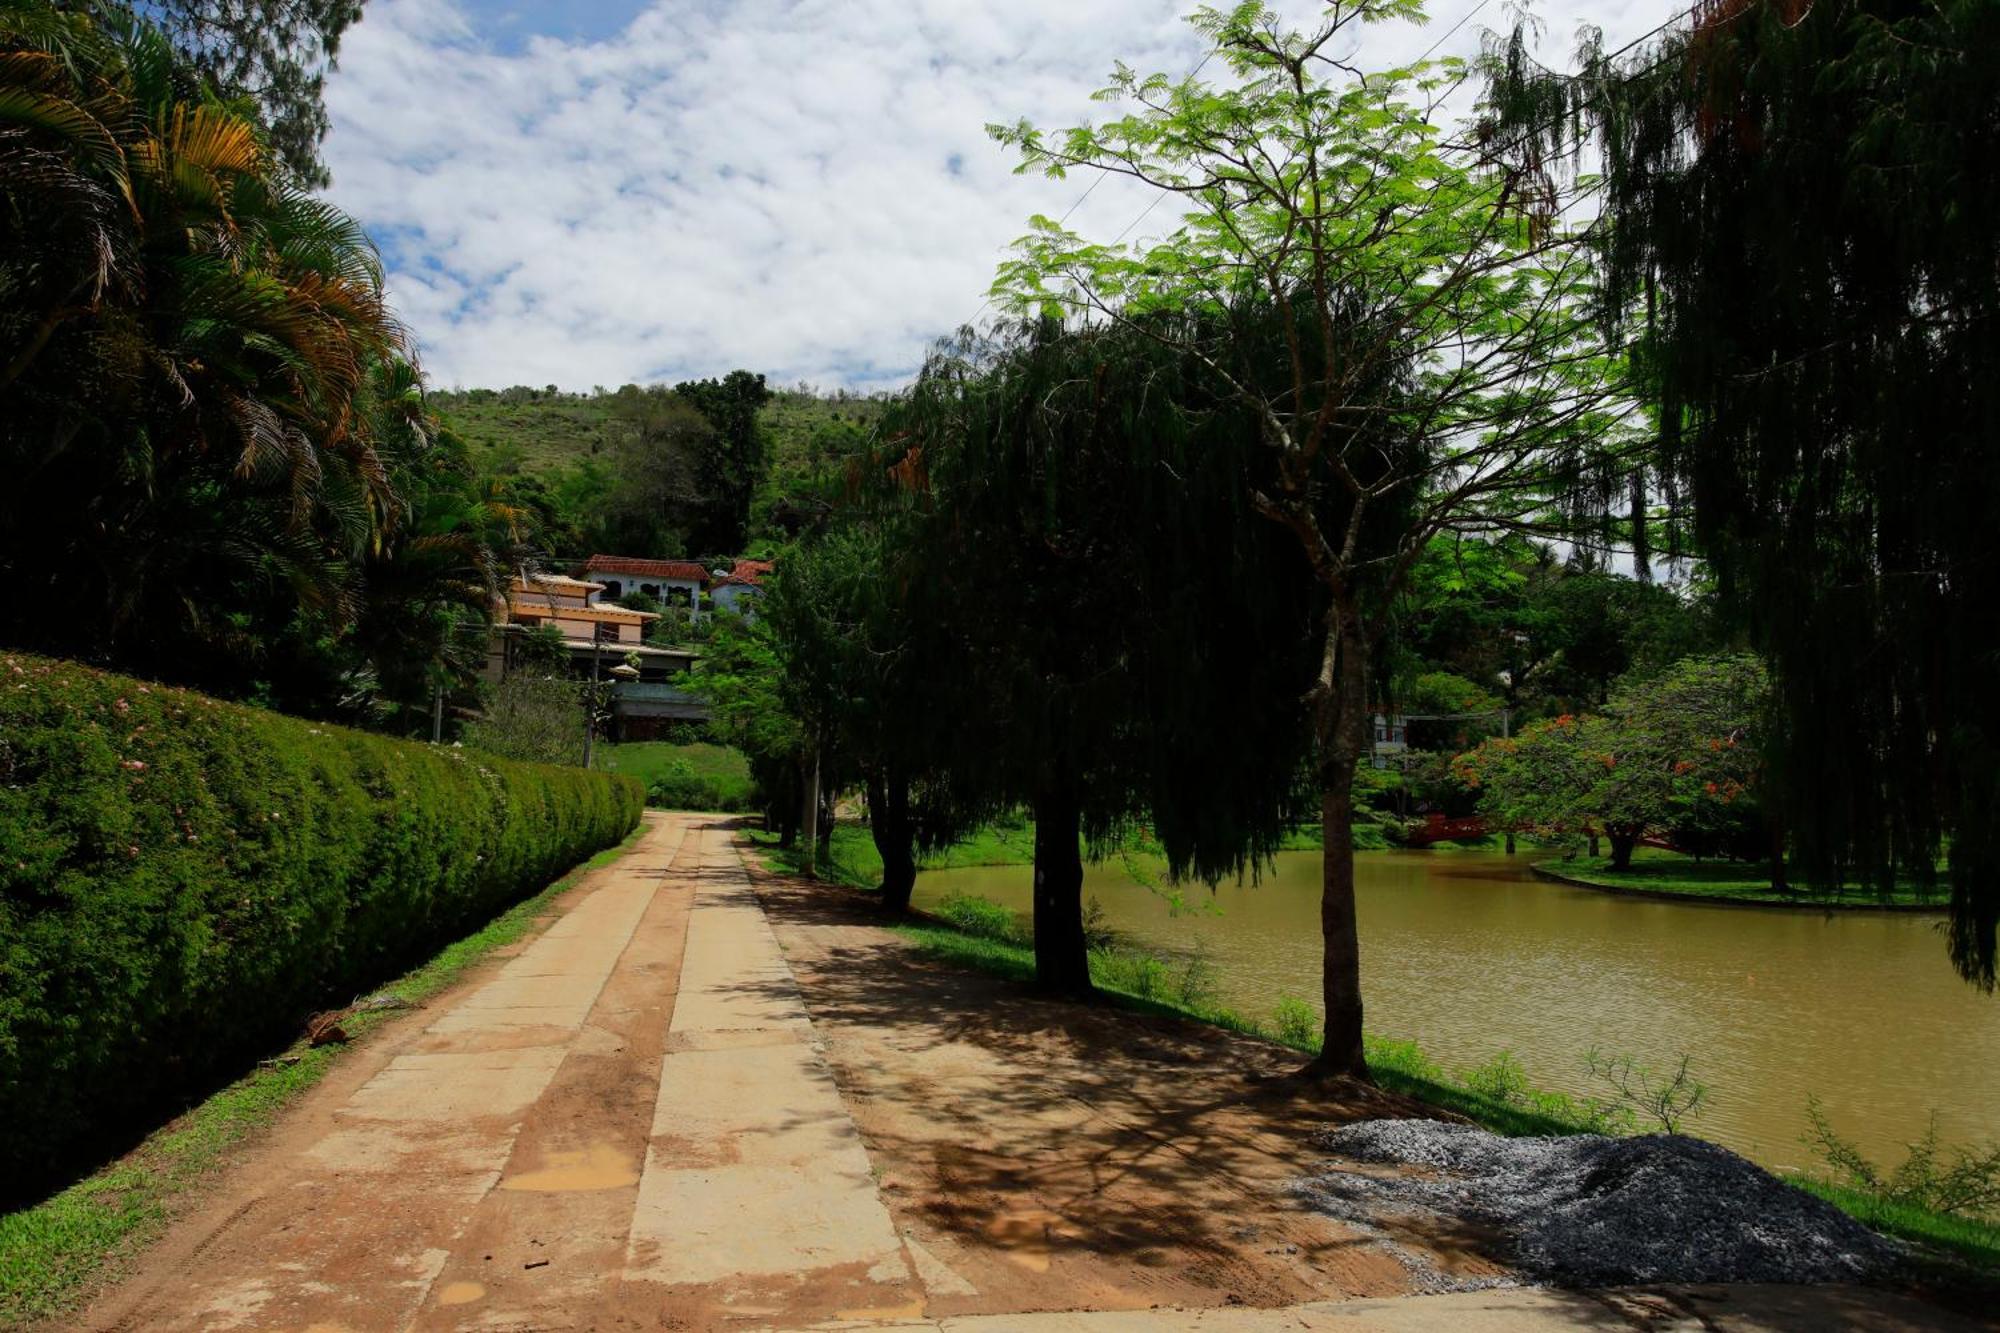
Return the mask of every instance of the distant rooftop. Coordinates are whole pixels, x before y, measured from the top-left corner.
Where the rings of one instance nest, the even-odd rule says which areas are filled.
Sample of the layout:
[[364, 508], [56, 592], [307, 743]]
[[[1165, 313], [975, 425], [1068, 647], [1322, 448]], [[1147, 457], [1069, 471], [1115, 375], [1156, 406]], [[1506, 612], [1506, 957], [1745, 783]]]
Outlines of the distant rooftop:
[[681, 580], [706, 583], [711, 575], [698, 562], [681, 560], [666, 560], [595, 554], [584, 563], [585, 574], [611, 574]]

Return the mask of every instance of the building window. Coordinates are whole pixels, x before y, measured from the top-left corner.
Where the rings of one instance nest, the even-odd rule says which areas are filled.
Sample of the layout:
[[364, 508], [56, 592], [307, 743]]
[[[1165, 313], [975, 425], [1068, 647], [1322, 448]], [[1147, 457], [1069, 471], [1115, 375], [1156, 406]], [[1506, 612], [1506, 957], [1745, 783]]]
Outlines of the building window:
[[605, 580], [602, 596], [606, 599], [616, 601], [622, 594], [622, 587], [619, 580]]
[[616, 623], [599, 621], [594, 625], [594, 637], [599, 642], [616, 642], [619, 637], [619, 627]]

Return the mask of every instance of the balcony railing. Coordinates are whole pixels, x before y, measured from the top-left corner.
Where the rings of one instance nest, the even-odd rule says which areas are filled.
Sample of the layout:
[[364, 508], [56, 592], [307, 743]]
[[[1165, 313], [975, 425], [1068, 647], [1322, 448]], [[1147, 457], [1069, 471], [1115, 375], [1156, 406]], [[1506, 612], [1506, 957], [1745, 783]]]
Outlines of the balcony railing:
[[637, 681], [617, 683], [613, 688], [614, 708], [621, 713], [707, 718], [709, 709], [704, 698], [668, 683]]

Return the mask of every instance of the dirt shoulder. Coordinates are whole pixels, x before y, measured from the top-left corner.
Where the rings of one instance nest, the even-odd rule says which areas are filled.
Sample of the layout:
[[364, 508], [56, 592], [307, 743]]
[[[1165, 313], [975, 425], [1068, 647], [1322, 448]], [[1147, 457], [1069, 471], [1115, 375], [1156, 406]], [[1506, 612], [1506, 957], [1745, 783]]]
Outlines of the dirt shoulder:
[[1298, 1063], [1296, 1054], [1238, 1034], [1119, 1009], [1043, 1001], [1008, 983], [931, 962], [883, 928], [868, 897], [753, 871], [753, 882], [792, 969], [849, 1109], [865, 1139], [897, 1226], [962, 1281], [932, 1288], [932, 1315], [1088, 1308], [1279, 1306], [1341, 1298], [1404, 1295], [1455, 1280], [1505, 1277], [1477, 1234], [1410, 1237], [1414, 1266], [1363, 1234], [1296, 1207], [1288, 1185], [1313, 1163], [1306, 1131], [1368, 1118], [1427, 1113], [1408, 1100], [1366, 1088], [1299, 1090], [1268, 1083]]

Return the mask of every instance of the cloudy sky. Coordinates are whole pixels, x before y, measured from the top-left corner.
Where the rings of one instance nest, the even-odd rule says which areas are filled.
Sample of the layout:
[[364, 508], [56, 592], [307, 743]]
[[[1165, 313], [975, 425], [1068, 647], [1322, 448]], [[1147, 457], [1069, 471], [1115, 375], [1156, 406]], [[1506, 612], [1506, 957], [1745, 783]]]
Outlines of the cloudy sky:
[[[929, 342], [977, 314], [1000, 254], [1033, 212], [1062, 215], [1090, 183], [1017, 176], [983, 125], [1023, 117], [1053, 127], [1105, 114], [1087, 99], [1117, 59], [1142, 69], [1184, 73], [1202, 54], [1175, 0], [587, 0], [371, 0], [329, 83], [331, 198], [366, 222], [391, 268], [391, 294], [438, 386], [560, 385], [572, 390], [718, 374], [740, 365], [769, 373], [774, 383], [877, 388], [904, 383]], [[1371, 27], [1359, 58], [1376, 67], [1414, 58], [1470, 13], [1437, 54], [1473, 54], [1481, 28], [1509, 22], [1504, 0], [1434, 0], [1430, 27]], [[1613, 47], [1665, 20], [1680, 0], [1542, 0], [1545, 59], [1566, 55], [1579, 22], [1599, 24]], [[1070, 225], [1105, 240], [1133, 222], [1151, 196], [1123, 181], [1107, 181], [1075, 210]], [[1148, 217], [1141, 235], [1172, 221], [1165, 207]], [[1293, 0], [1286, 7], [1309, 19], [1316, 6]]]

